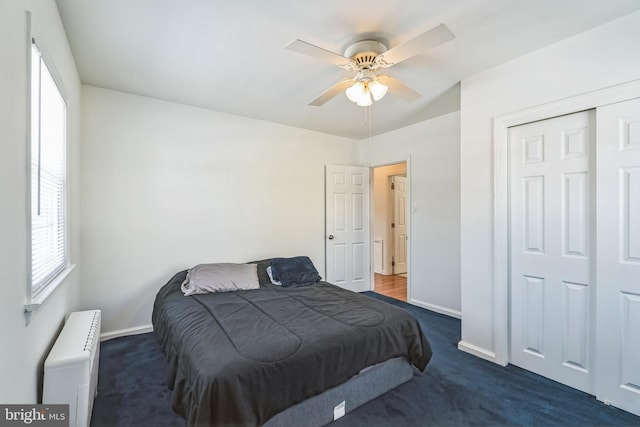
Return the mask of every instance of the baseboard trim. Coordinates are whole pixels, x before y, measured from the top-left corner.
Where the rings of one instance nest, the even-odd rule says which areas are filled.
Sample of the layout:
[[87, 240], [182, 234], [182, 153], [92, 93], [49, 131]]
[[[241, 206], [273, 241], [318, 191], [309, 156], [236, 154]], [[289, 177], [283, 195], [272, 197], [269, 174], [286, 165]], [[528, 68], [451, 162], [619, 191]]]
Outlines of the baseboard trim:
[[466, 342], [462, 340], [458, 344], [458, 349], [465, 352], [469, 353], [475, 356], [506, 367], [506, 363], [497, 358], [495, 353], [491, 351], [485, 349]]
[[106, 341], [115, 338], [132, 335], [136, 335], [151, 332], [153, 331], [153, 326], [150, 324], [131, 328], [124, 329], [103, 333], [101, 333], [100, 338], [101, 341]]
[[426, 309], [432, 311], [452, 317], [459, 319], [461, 319], [461, 312], [450, 309], [433, 304], [428, 303], [412, 298], [408, 302], [415, 305]]

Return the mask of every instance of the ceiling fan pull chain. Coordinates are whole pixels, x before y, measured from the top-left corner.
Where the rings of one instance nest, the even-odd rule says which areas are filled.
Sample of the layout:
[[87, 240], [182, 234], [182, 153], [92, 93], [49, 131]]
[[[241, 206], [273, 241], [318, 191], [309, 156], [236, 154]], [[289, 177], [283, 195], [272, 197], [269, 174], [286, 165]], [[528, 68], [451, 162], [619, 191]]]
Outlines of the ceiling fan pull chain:
[[371, 144], [372, 138], [372, 115], [371, 106], [369, 106], [368, 108], [367, 106], [368, 114], [368, 140], [369, 144]]

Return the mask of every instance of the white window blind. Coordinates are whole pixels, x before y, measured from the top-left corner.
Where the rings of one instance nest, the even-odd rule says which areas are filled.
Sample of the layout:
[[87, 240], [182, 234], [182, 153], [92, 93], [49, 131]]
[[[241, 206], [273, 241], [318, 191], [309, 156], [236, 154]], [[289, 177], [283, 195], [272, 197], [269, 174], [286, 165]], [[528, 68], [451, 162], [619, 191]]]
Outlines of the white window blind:
[[34, 40], [33, 39], [31, 62], [31, 227], [31, 293], [33, 298], [39, 293], [67, 267], [66, 245], [66, 211], [65, 206], [66, 170], [66, 143], [67, 137], [66, 114], [66, 105], [62, 95]]

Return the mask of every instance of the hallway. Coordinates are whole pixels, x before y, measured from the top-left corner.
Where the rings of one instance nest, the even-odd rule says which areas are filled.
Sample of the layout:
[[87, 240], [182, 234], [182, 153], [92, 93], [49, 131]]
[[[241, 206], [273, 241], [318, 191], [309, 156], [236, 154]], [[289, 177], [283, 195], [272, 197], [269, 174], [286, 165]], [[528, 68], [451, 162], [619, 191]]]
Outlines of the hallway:
[[403, 301], [407, 302], [407, 278], [399, 275], [382, 275], [375, 273], [374, 291], [383, 295]]

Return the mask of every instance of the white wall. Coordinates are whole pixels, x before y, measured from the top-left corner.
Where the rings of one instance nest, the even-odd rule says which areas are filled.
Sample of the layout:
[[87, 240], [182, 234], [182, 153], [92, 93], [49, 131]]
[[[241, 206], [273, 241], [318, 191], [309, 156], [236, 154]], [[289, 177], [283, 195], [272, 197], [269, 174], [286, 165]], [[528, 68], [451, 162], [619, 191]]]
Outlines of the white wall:
[[461, 106], [461, 192], [462, 322], [462, 347], [490, 359], [495, 353], [493, 290], [493, 155], [492, 118], [498, 116], [640, 78], [640, 57], [637, 50], [640, 45], [640, 11], [630, 15], [462, 81]]
[[324, 164], [352, 164], [356, 149], [352, 140], [285, 126], [83, 85], [82, 208], [83, 281], [82, 304], [87, 308], [98, 307], [104, 309], [103, 332], [149, 325], [155, 293], [176, 272], [205, 262], [242, 262], [274, 256], [309, 255], [324, 278]]
[[460, 195], [459, 144], [459, 112], [454, 112], [430, 120], [384, 134], [360, 142], [360, 157], [363, 164], [374, 166], [392, 163], [409, 159], [408, 170], [410, 203], [418, 206], [418, 213], [410, 213], [409, 246], [410, 253], [409, 266], [410, 293], [409, 299], [412, 303], [454, 316], [460, 316], [460, 244], [459, 199]]
[[383, 242], [382, 258], [383, 256], [382, 270], [377, 272], [388, 275], [392, 273], [391, 258], [390, 249], [393, 242], [393, 233], [390, 226], [393, 216], [393, 203], [390, 199], [390, 186], [389, 188], [390, 177], [396, 175], [406, 175], [406, 163], [401, 163], [377, 167], [373, 171], [373, 182], [372, 195], [373, 193], [371, 223], [373, 240], [381, 238]]
[[78, 155], [80, 111], [80, 83], [54, 0], [8, 1], [2, 0], [0, 4], [0, 126], [2, 132], [0, 146], [0, 273], [0, 403], [36, 403], [39, 395], [43, 362], [67, 314], [78, 306], [79, 266], [71, 274], [33, 318], [27, 327], [24, 312], [27, 278], [27, 232], [26, 193], [28, 184], [26, 127], [27, 123], [27, 57], [29, 53], [26, 22], [26, 9], [33, 11], [32, 21], [41, 37], [40, 43], [47, 50], [64, 85], [67, 93], [69, 127], [69, 213], [71, 262], [77, 262], [79, 251]]

